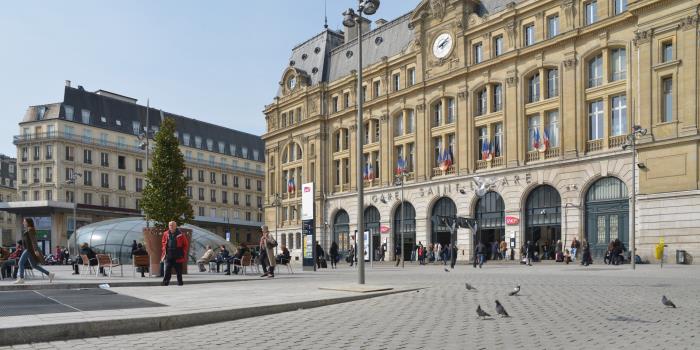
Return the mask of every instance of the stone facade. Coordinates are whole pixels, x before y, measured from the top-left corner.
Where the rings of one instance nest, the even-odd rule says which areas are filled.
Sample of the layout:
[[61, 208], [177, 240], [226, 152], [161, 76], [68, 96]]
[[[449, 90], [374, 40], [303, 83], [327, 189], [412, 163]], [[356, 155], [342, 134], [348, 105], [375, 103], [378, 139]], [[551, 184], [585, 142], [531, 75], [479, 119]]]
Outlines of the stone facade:
[[[16, 159], [4, 155], [0, 155], [0, 202], [9, 202], [16, 199]], [[0, 212], [0, 245], [5, 246], [11, 246], [15, 238], [16, 222], [15, 215], [8, 213]]]
[[[574, 237], [590, 240], [603, 250], [611, 238], [621, 238], [628, 247], [631, 222], [629, 198], [633, 187], [633, 163], [631, 150], [622, 148], [635, 124], [649, 131], [638, 140], [636, 247], [639, 255], [648, 259], [660, 237], [665, 238], [670, 250], [685, 249], [692, 255], [700, 254], [700, 226], [695, 223], [693, 208], [698, 207], [698, 102], [698, 1], [517, 1], [513, 2], [460, 0], [424, 1], [411, 13], [376, 27], [362, 38], [366, 53], [364, 70], [363, 161], [360, 167], [355, 153], [357, 76], [350, 63], [357, 48], [357, 39], [335, 42], [345, 34], [328, 30], [294, 49], [290, 65], [283, 73], [277, 98], [264, 109], [266, 114], [267, 222], [278, 222], [278, 230], [298, 239], [300, 194], [288, 186], [290, 176], [299, 188], [302, 182], [316, 183], [316, 229], [325, 248], [338, 239], [335, 220], [347, 213], [349, 223], [341, 230], [355, 232], [357, 171], [371, 174], [364, 182], [366, 206], [376, 207], [381, 225], [391, 233], [379, 235], [380, 241], [394, 247], [395, 210], [398, 205], [395, 171], [399, 158], [408, 164], [403, 198], [415, 208], [415, 239], [425, 244], [436, 240], [430, 220], [441, 197], [450, 198], [459, 216], [481, 217], [472, 185], [476, 176], [496, 181], [491, 188], [503, 201], [499, 239], [515, 237], [515, 253], [529, 238], [537, 241], [541, 250], [546, 241], [563, 240], [567, 246]], [[315, 63], [322, 77], [315, 76], [303, 57], [314, 53], [312, 42], [325, 37], [329, 47], [325, 59]], [[459, 259], [468, 259], [475, 240], [468, 230], [458, 231]], [[682, 198], [683, 211], [667, 208], [673, 198]], [[549, 204], [535, 204], [541, 194]]]

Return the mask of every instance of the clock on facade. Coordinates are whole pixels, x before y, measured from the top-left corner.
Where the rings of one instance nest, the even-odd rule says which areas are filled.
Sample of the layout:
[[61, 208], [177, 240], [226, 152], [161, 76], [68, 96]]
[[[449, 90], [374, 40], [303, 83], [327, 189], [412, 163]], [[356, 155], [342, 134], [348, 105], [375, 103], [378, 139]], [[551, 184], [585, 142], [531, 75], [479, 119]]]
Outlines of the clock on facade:
[[448, 33], [443, 33], [438, 35], [435, 40], [433, 44], [433, 53], [436, 58], [444, 58], [448, 56], [452, 50], [454, 42], [452, 36]]

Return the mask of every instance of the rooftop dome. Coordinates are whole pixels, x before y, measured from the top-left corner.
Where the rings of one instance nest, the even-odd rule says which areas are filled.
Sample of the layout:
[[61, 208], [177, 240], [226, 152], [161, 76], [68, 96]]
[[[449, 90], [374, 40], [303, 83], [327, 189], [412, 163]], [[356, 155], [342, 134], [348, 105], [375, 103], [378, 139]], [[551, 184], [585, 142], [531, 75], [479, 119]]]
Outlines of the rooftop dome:
[[[129, 217], [103, 221], [84, 226], [77, 230], [77, 234], [78, 244], [87, 243], [97, 252], [109, 254], [114, 258], [119, 258], [122, 264], [131, 264], [131, 245], [134, 240], [138, 243], [144, 243], [143, 230], [146, 226], [146, 222], [143, 218], [137, 217]], [[204, 254], [206, 245], [210, 245], [216, 250], [220, 245], [225, 245], [229, 251], [234, 251], [234, 246], [223, 238], [209, 231], [199, 227], [191, 225], [182, 226], [192, 230], [192, 239], [189, 258], [190, 262], [193, 263]]]

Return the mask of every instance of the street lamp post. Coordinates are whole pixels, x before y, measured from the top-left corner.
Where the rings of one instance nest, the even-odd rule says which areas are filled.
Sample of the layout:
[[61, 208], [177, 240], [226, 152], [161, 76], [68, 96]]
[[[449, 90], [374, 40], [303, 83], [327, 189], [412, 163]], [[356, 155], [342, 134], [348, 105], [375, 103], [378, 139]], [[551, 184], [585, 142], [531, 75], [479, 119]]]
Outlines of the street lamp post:
[[79, 252], [77, 242], [77, 229], [76, 225], [77, 207], [76, 195], [77, 191], [77, 178], [83, 176], [75, 171], [70, 174], [70, 177], [66, 180], [66, 184], [73, 185], [74, 189], [72, 197], [73, 201], [73, 218], [72, 216], [73, 224], [73, 230], [72, 237], [73, 235], [74, 256], [78, 256]]
[[357, 231], [356, 240], [358, 244], [358, 284], [365, 284], [364, 247], [364, 225], [363, 221], [364, 207], [364, 197], [362, 164], [363, 152], [362, 138], [363, 120], [363, 104], [364, 96], [362, 86], [363, 73], [362, 48], [362, 23], [363, 15], [373, 15], [377, 10], [380, 4], [380, 0], [358, 0], [358, 9], [356, 13], [351, 7], [343, 14], [344, 17], [343, 24], [349, 28], [357, 26], [358, 57], [357, 102], [356, 139], [356, 167], [358, 204], [357, 205]]
[[636, 150], [636, 141], [638, 137], [644, 136], [647, 134], [648, 130], [638, 125], [635, 125], [631, 133], [627, 135], [627, 139], [626, 143], [622, 145], [623, 151], [630, 147], [632, 151], [632, 192], [630, 204], [631, 214], [632, 218], [631, 221], [630, 240], [631, 266], [633, 270], [636, 269], [636, 250], [635, 246], [636, 236], [636, 230], [635, 226], [636, 220], [636, 213], [635, 209], [636, 201], [636, 170], [637, 166], [636, 157], [637, 159]]
[[401, 186], [401, 202], [400, 206], [401, 210], [400, 223], [399, 228], [400, 226], [400, 238], [401, 236], [400, 245], [400, 257], [402, 264], [402, 268], [405, 268], [404, 237], [404, 233], [405, 229], [404, 224], [404, 184], [406, 180], [407, 173], [403, 168], [396, 176], [396, 184]]
[[[275, 197], [271, 205], [275, 207], [275, 239], [278, 243], [279, 242], [278, 237], [278, 210], [281, 204], [280, 197], [279, 193], [275, 193], [274, 196]], [[275, 249], [276, 255], [277, 253], [277, 247], [276, 245]]]

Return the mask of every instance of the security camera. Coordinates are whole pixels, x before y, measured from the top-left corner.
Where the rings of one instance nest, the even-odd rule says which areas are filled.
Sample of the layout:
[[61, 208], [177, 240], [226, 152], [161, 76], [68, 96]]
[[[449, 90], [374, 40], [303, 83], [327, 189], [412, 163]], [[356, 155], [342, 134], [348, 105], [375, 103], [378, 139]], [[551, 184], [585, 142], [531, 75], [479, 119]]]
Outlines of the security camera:
[[644, 162], [639, 162], [637, 165], [638, 168], [641, 169], [645, 169], [647, 168]]

